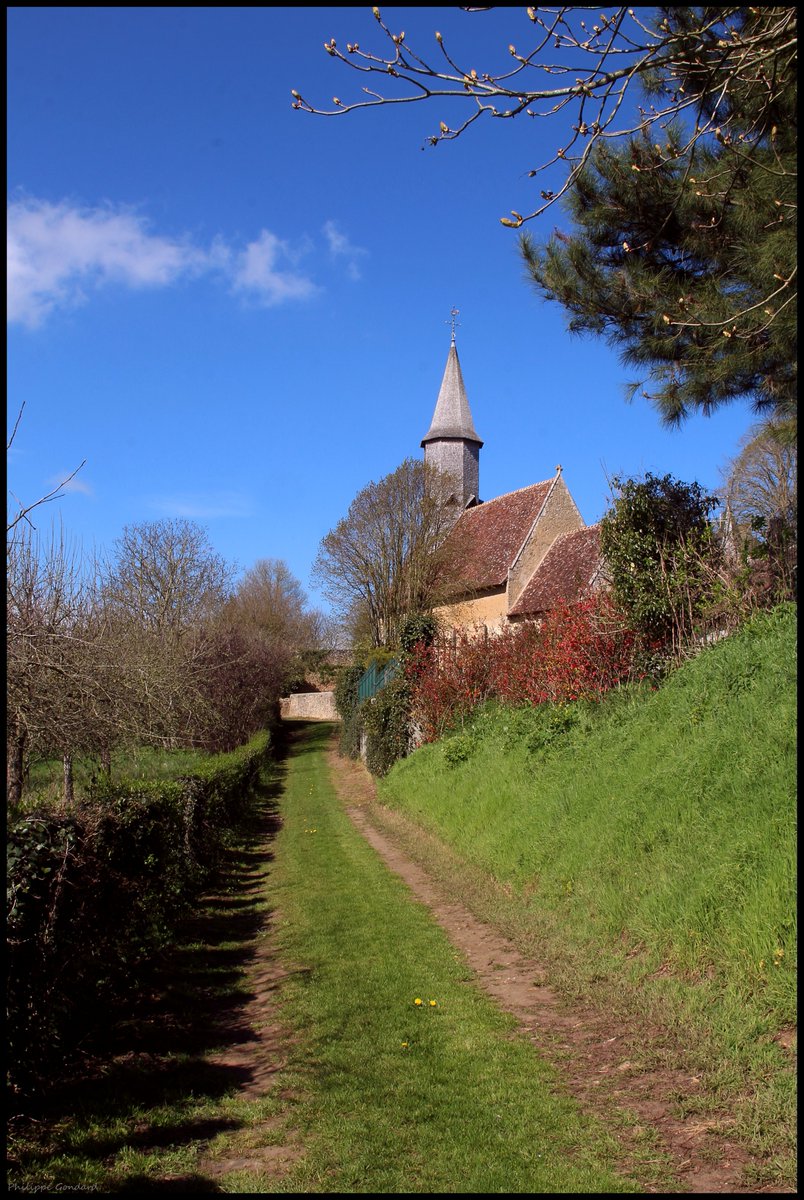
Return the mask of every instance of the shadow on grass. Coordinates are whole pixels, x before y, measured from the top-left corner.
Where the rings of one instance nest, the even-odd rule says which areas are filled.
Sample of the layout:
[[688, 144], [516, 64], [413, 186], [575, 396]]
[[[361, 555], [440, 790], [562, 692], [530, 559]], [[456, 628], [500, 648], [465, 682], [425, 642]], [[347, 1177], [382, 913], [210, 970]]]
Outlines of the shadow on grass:
[[286, 743], [292, 747], [293, 756], [297, 758], [305, 755], [319, 752], [322, 747], [327, 745], [339, 723], [334, 721], [307, 721], [299, 719], [283, 723], [283, 733]]
[[263, 898], [263, 885], [273, 859], [271, 845], [280, 825], [277, 800], [284, 783], [284, 766], [274, 763], [257, 795], [253, 816], [225, 858], [217, 877], [197, 903], [196, 911], [182, 922], [176, 940], [140, 976], [137, 994], [127, 997], [128, 1009], [100, 1018], [93, 1046], [86, 1046], [82, 1070], [54, 1083], [33, 1111], [12, 1120], [11, 1190], [74, 1188], [82, 1172], [94, 1191], [98, 1168], [109, 1165], [109, 1173], [101, 1191], [221, 1191], [213, 1181], [194, 1175], [157, 1178], [147, 1175], [127, 1176], [110, 1161], [124, 1148], [141, 1153], [202, 1142], [243, 1125], [238, 1119], [201, 1116], [202, 1107], [249, 1085], [254, 1073], [248, 1065], [221, 1065], [207, 1060], [206, 1055], [258, 1040], [244, 1013], [254, 996], [245, 974], [256, 953], [257, 938], [270, 924], [272, 915]]

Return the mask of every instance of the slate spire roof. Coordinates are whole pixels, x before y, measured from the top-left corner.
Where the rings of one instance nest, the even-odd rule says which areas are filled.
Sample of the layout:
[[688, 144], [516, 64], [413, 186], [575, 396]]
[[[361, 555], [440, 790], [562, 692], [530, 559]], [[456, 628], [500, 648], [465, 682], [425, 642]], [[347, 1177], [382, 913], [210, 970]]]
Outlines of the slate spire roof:
[[444, 374], [430, 427], [420, 445], [424, 448], [428, 443], [444, 439], [456, 439], [468, 441], [482, 447], [483, 443], [476, 432], [468, 402], [453, 334]]

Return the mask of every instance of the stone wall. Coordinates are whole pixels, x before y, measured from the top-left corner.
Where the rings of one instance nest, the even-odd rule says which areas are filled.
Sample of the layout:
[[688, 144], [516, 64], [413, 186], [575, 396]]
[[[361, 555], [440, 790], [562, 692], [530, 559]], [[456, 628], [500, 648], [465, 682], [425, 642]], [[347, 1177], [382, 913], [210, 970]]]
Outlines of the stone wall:
[[433, 613], [442, 623], [454, 629], [477, 630], [484, 626], [490, 631], [498, 631], [506, 624], [508, 602], [506, 588], [500, 588], [489, 594], [436, 608]]
[[334, 703], [334, 691], [322, 691], [321, 692], [297, 693], [291, 695], [280, 700], [280, 715], [282, 719], [292, 720], [294, 719], [331, 721], [340, 719]]

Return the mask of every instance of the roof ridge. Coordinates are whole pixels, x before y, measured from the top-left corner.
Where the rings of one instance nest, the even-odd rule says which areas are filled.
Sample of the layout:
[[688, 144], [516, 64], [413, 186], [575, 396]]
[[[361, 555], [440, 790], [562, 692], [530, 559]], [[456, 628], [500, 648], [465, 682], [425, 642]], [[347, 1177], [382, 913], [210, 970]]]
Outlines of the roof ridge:
[[552, 478], [519, 488], [484, 501], [480, 505], [465, 511], [472, 512], [477, 512], [487, 508], [498, 501], [507, 499], [518, 494], [531, 490], [535, 488], [544, 486], [553, 482], [556, 477], [550, 477]]

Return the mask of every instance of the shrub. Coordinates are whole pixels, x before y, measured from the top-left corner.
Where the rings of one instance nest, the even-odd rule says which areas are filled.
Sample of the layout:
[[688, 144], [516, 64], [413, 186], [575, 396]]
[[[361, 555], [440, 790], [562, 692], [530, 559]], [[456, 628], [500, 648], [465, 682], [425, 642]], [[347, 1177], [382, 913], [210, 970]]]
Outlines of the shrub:
[[396, 760], [408, 754], [410, 747], [410, 686], [404, 674], [398, 674], [381, 688], [379, 692], [360, 707], [360, 715], [366, 735], [366, 765], [373, 775], [384, 776]]
[[334, 702], [341, 720], [339, 747], [341, 754], [356, 760], [360, 755], [361, 721], [360, 716], [360, 702], [358, 692], [359, 683], [363, 673], [363, 667], [359, 665], [344, 668], [339, 674], [334, 689]]
[[456, 634], [454, 642], [418, 647], [408, 662], [407, 677], [411, 686], [412, 712], [425, 741], [437, 740], [450, 728], [458, 726], [485, 700], [495, 698], [509, 705], [553, 703], [562, 704], [583, 699], [593, 701], [620, 683], [645, 673], [635, 671], [636, 654], [644, 651], [644, 641], [635, 634], [611, 599], [604, 595], [597, 595], [577, 603], [558, 605], [540, 622], [506, 629], [491, 638], [475, 637], [465, 631]]

